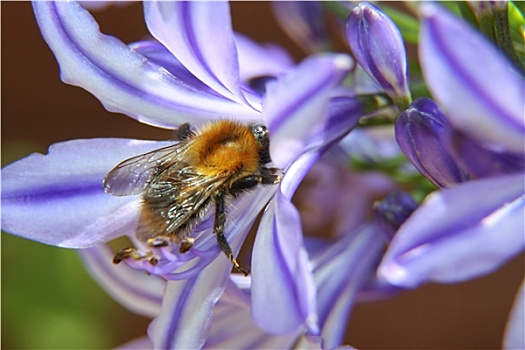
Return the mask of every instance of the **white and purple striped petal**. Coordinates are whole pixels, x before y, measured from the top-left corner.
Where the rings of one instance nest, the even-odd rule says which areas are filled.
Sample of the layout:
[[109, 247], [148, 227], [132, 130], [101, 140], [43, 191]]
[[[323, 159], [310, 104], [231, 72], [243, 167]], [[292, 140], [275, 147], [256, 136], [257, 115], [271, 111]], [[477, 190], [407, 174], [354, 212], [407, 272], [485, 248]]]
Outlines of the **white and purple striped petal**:
[[[297, 340], [301, 332], [296, 332], [278, 336], [268, 334], [254, 324], [251, 315], [249, 294], [240, 289], [230, 280], [223, 294], [216, 305], [213, 314], [213, 322], [211, 327], [209, 336], [204, 347], [206, 349], [287, 349], [292, 347]], [[249, 278], [243, 278], [243, 281], [248, 279], [247, 288], [249, 289]]]
[[321, 326], [320, 336], [324, 339], [323, 349], [331, 349], [342, 344], [346, 330], [346, 326], [358, 292], [369, 279], [374, 275], [376, 266], [383, 252], [386, 241], [384, 234], [377, 229], [372, 223], [362, 226], [354, 232], [349, 232], [339, 240], [334, 243], [313, 260], [313, 271], [317, 288], [317, 302], [319, 322]]
[[2, 230], [43, 243], [72, 248], [84, 248], [108, 241], [116, 237], [131, 233], [136, 226], [138, 215], [138, 196], [114, 197], [105, 193], [102, 187], [102, 180], [109, 171], [124, 159], [159, 148], [167, 146], [169, 142], [145, 141], [122, 139], [91, 139], [63, 142], [51, 146], [47, 155], [33, 154], [2, 169]]
[[431, 194], [400, 228], [393, 240], [379, 268], [380, 276], [394, 285], [412, 288], [429, 281], [448, 283], [464, 281], [493, 271], [525, 248], [523, 215], [525, 206], [525, 179], [523, 174], [518, 174], [471, 181]]
[[148, 333], [154, 349], [200, 349], [204, 345], [212, 319], [213, 307], [224, 291], [225, 279], [228, 278], [229, 272], [227, 264], [231, 263], [225, 259], [209, 266], [193, 277], [184, 280], [168, 282], [160, 313], [149, 326]]
[[[279, 190], [263, 215], [255, 240], [252, 257], [252, 297], [254, 322], [270, 334], [281, 334], [295, 330], [306, 324], [313, 334], [318, 331], [315, 316], [315, 287], [303, 242], [299, 213], [291, 202], [291, 198], [299, 183], [318, 158], [320, 153], [308, 153], [293, 163], [291, 168], [284, 174]], [[272, 308], [275, 312], [267, 313], [268, 308]]]
[[452, 125], [464, 134], [479, 142], [484, 142], [498, 149], [518, 153], [524, 153], [525, 125], [524, 78], [515, 71], [512, 64], [490, 43], [480, 34], [438, 5], [432, 4], [423, 7], [419, 54], [426, 81], [435, 98], [443, 108]]
[[328, 99], [333, 88], [339, 84], [352, 66], [352, 60], [346, 55], [341, 54], [337, 55], [319, 55], [308, 58], [291, 71], [281, 78], [267, 85], [267, 92], [263, 101], [263, 118], [270, 132], [271, 137], [270, 150], [272, 160], [278, 168], [285, 169], [291, 161], [308, 150], [308, 146], [313, 138], [323, 132], [327, 126], [328, 115]]
[[114, 37], [105, 35], [100, 32], [98, 25], [90, 14], [76, 2], [54, 2], [38, 1], [33, 3], [34, 10], [42, 35], [55, 55], [60, 66], [62, 79], [69, 84], [80, 86], [94, 95], [111, 111], [124, 113], [145, 123], [166, 128], [174, 128], [190, 119], [195, 125], [220, 116], [249, 120], [257, 118], [258, 113], [248, 106], [196, 89], [157, 64], [147, 59]]
[[151, 34], [158, 40], [191, 72], [205, 84], [225, 97], [241, 103], [245, 101], [239, 83], [239, 68], [236, 47], [231, 22], [230, 11], [228, 2], [219, 1], [209, 2], [179, 1], [145, 1], [144, 8], [146, 23]]
[[166, 47], [156, 40], [146, 40], [144, 41], [135, 42], [128, 45], [131, 49], [139, 53], [151, 61], [166, 69], [174, 76], [183, 81], [187, 84], [198, 90], [204, 91], [212, 95], [216, 95], [218, 98], [222, 96], [205, 84], [191, 73]]

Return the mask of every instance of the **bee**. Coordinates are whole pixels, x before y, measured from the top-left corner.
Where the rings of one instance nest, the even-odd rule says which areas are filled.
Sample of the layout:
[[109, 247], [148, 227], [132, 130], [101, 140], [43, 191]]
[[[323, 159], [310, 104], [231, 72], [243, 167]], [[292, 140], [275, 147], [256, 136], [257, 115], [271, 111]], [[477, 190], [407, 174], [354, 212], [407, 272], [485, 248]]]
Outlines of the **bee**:
[[[269, 151], [269, 132], [265, 126], [259, 124], [245, 125], [239, 122], [228, 120], [220, 120], [205, 125], [195, 133], [189, 123], [182, 124], [178, 129], [176, 135], [177, 143], [123, 161], [107, 174], [103, 182], [103, 188], [106, 193], [116, 196], [141, 195], [140, 215], [136, 233], [137, 238], [153, 246], [168, 245], [164, 238], [179, 244], [181, 254], [191, 249], [193, 241], [188, 235], [197, 223], [202, 220], [212, 205], [215, 209], [213, 229], [219, 246], [237, 270], [247, 275], [238, 263], [224, 234], [224, 229], [226, 218], [226, 204], [232, 199], [260, 185], [269, 185], [278, 183], [281, 178], [276, 168], [269, 168], [264, 166], [271, 162]], [[117, 263], [129, 257], [139, 259], [143, 257], [131, 247], [118, 251], [113, 261]], [[150, 262], [155, 265], [156, 260], [152, 258]]]

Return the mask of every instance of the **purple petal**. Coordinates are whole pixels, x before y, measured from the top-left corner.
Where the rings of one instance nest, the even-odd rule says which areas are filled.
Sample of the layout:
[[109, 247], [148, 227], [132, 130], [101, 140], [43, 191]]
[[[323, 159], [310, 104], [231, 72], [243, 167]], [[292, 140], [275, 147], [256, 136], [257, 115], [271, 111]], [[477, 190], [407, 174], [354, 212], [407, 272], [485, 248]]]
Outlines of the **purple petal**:
[[324, 6], [318, 1], [275, 1], [271, 3], [274, 15], [282, 29], [302, 48], [309, 53], [316, 53], [329, 50], [330, 45], [330, 41], [324, 14]]
[[106, 174], [122, 160], [168, 145], [168, 142], [143, 141], [123, 139], [89, 139], [59, 143], [51, 146], [48, 155], [34, 154], [2, 168], [2, 229], [7, 232], [44, 243], [68, 248], [85, 248], [130, 233], [134, 230], [138, 216], [138, 196], [114, 197], [103, 192], [102, 181]]
[[[383, 174], [369, 171], [363, 172], [349, 172], [346, 157], [343, 164], [339, 164], [326, 157], [316, 162], [308, 172], [298, 189], [293, 195], [293, 201], [300, 210], [303, 229], [303, 234], [307, 237], [317, 237], [321, 231], [332, 237], [340, 237], [362, 225], [370, 220], [373, 203], [379, 198], [384, 197], [387, 193], [395, 188], [393, 183], [389, 177]], [[316, 240], [316, 247], [306, 247], [310, 250], [316, 248], [321, 250], [325, 247]]]
[[400, 101], [406, 106], [410, 101], [410, 92], [408, 88], [408, 80], [407, 59], [402, 37], [394, 22], [389, 18], [377, 7], [369, 3], [362, 2], [352, 10], [346, 22], [346, 33], [348, 42], [356, 59], [363, 68], [385, 91], [394, 101]]
[[400, 228], [382, 262], [379, 271], [380, 275], [392, 284], [405, 287], [415, 287], [424, 282], [431, 281], [450, 283], [467, 280], [493, 271], [524, 249], [525, 242], [524, 237], [524, 174], [471, 181], [431, 194]]
[[215, 261], [195, 276], [184, 280], [168, 282], [167, 287], [160, 314], [155, 318], [148, 329], [148, 333], [155, 349], [198, 349], [202, 348], [206, 340], [211, 324], [214, 306], [222, 294], [229, 276], [231, 265], [229, 259], [216, 259]]
[[263, 104], [263, 118], [270, 131], [271, 138], [270, 151], [272, 159], [277, 167], [285, 169], [291, 161], [306, 151], [306, 146], [310, 144], [312, 138], [317, 134], [322, 133], [325, 128], [328, 117], [328, 100], [330, 91], [342, 80], [352, 65], [351, 59], [345, 55], [319, 55], [307, 59], [283, 77], [267, 85], [267, 91]]
[[[281, 334], [295, 330], [305, 324], [314, 333], [318, 332], [315, 317], [315, 287], [303, 242], [300, 218], [298, 211], [291, 202], [291, 197], [299, 183], [318, 157], [318, 154], [307, 154], [293, 164], [282, 179], [280, 189], [266, 210], [260, 224], [254, 245], [252, 259], [252, 297], [254, 322], [270, 334]], [[270, 314], [269, 309], [273, 310]]]
[[[208, 333], [215, 304], [225, 288], [232, 266], [230, 261], [225, 255], [221, 253], [214, 236], [210, 235], [213, 240], [209, 240], [220, 256], [198, 273], [184, 280], [168, 282], [168, 289], [163, 301], [161, 314], [154, 320], [149, 329], [150, 336], [153, 341], [155, 349], [186, 348], [202, 348]], [[226, 223], [226, 236], [234, 253], [237, 254], [251, 226], [259, 213], [275, 192], [270, 188], [248, 193], [232, 206], [232, 210], [227, 213], [230, 218], [238, 218], [235, 222], [231, 220]]]
[[322, 328], [321, 336], [324, 340], [323, 348], [329, 349], [342, 344], [347, 324], [357, 293], [364, 283], [374, 275], [375, 269], [384, 249], [385, 240], [383, 234], [372, 225], [365, 225], [353, 233], [348, 233], [341, 239], [335, 242], [319, 256], [313, 259], [315, 281], [317, 286], [318, 317]]
[[448, 135], [451, 131], [451, 127], [445, 115], [441, 112], [436, 104], [431, 99], [422, 97], [414, 101], [396, 120], [395, 127], [396, 139], [403, 152], [414, 166], [426, 177], [437, 186], [442, 187], [448, 187], [460, 182], [466, 181], [471, 177], [464, 169], [460, 168], [456, 160], [452, 155], [447, 147], [448, 139]]
[[258, 118], [258, 114], [251, 108], [191, 87], [162, 67], [148, 60], [117, 39], [100, 33], [98, 25], [87, 11], [75, 2], [56, 2], [38, 1], [33, 3], [34, 10], [42, 35], [55, 55], [60, 65], [62, 79], [69, 84], [80, 86], [96, 96], [108, 110], [124, 113], [145, 123], [166, 128], [174, 128], [188, 120], [192, 120], [196, 123], [216, 119], [218, 115], [226, 115], [243, 120]]
[[346, 158], [356, 158], [368, 163], [376, 163], [395, 158], [400, 157], [402, 153], [395, 139], [394, 126], [387, 125], [389, 126], [379, 126], [372, 128], [358, 128], [354, 130], [342, 140], [339, 144], [347, 155]]
[[326, 123], [321, 131], [313, 135], [309, 140], [305, 140], [304, 148], [303, 152], [320, 149], [341, 140], [341, 138], [347, 135], [358, 123], [364, 112], [363, 105], [353, 98], [345, 97], [334, 97], [329, 99], [327, 112], [328, 116]]
[[276, 45], [270, 44], [259, 44], [244, 35], [236, 34], [235, 39], [239, 59], [240, 73], [240, 77], [242, 81], [247, 81], [255, 77], [270, 76], [278, 76], [284, 73], [293, 67], [293, 61], [289, 54], [283, 49]]
[[168, 70], [172, 74], [179, 79], [198, 90], [205, 91], [210, 94], [220, 97], [218, 93], [210, 88], [197, 78], [179, 61], [177, 59], [166, 47], [159, 42], [154, 40], [150, 40], [146, 41], [142, 41], [133, 43], [129, 45], [130, 48], [144, 56], [149, 60]]
[[154, 349], [152, 344], [149, 338], [145, 336], [143, 337], [137, 338], [130, 341], [117, 347], [116, 350], [149, 350], [153, 350]]
[[488, 149], [467, 137], [459, 132], [454, 132], [449, 135], [449, 139], [451, 151], [454, 155], [461, 167], [468, 170], [473, 176], [478, 178], [503, 175], [513, 173], [524, 172], [525, 168], [525, 155], [522, 153], [517, 154], [508, 152]]
[[288, 334], [281, 336], [273, 336], [266, 333], [254, 324], [251, 315], [249, 294], [245, 294], [230, 281], [227, 286], [225, 291], [216, 305], [213, 314], [213, 322], [211, 327], [209, 336], [204, 347], [206, 349], [284, 349], [291, 348], [299, 334]]
[[420, 58], [426, 81], [436, 99], [444, 109], [452, 125], [466, 135], [478, 141], [491, 143], [508, 151], [522, 153], [524, 148], [525, 122], [523, 115], [525, 109], [523, 89], [525, 80], [513, 69], [512, 64], [483, 37], [469, 26], [437, 5], [423, 6], [422, 28], [420, 43]]
[[79, 253], [84, 263], [92, 278], [110, 295], [118, 302], [132, 312], [148, 317], [154, 317], [160, 313], [163, 294], [165, 286], [165, 281], [156, 276], [148, 275], [141, 271], [134, 270], [124, 264], [116, 265], [112, 263], [114, 253], [107, 245], [100, 245], [92, 248], [79, 250]]
[[238, 59], [231, 23], [229, 4], [225, 2], [184, 2], [148, 1], [143, 3], [147, 26], [153, 36], [171, 51], [185, 67], [204, 83], [224, 96], [239, 102], [244, 102], [244, 98], [240, 89]]
[[515, 299], [507, 325], [505, 333], [504, 344], [504, 349], [525, 349], [525, 283], [523, 283], [519, 289]]

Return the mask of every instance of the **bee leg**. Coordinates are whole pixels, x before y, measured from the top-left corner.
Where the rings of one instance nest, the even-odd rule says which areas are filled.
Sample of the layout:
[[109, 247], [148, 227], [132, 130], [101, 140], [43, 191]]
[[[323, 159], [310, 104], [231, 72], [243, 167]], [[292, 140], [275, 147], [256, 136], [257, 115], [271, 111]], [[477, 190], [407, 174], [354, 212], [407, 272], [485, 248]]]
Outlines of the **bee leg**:
[[146, 253], [146, 254], [138, 252], [136, 249], [127, 247], [129, 248], [120, 249], [115, 255], [113, 261], [114, 264], [118, 264], [124, 260], [129, 258], [133, 258], [135, 260], [144, 260], [142, 259], [149, 261], [152, 265], [156, 265], [158, 262], [158, 258], [154, 256], [151, 252]]
[[274, 174], [275, 169], [262, 168], [260, 175], [249, 175], [239, 179], [233, 183], [230, 187], [230, 193], [235, 196], [245, 191], [253, 188], [260, 184], [268, 185], [277, 183], [281, 181], [281, 176]]
[[191, 129], [191, 125], [188, 123], [182, 123], [177, 130], [176, 138], [181, 141], [186, 140], [196, 135], [194, 133]]
[[223, 232], [226, 216], [224, 209], [224, 193], [220, 191], [217, 195], [215, 203], [216, 207], [214, 227], [214, 233], [216, 234], [218, 243], [221, 249], [231, 261], [235, 268], [246, 276], [250, 275], [239, 264], [235, 258], [233, 254], [230, 246]]
[[232, 183], [229, 190], [232, 195], [235, 196], [245, 191], [253, 188], [258, 185], [262, 182], [262, 176], [260, 175], [249, 175], [239, 179]]
[[277, 168], [263, 168], [265, 167], [261, 168], [261, 183], [269, 185], [279, 183], [281, 180], [281, 175], [278, 174], [276, 175], [279, 171]]
[[181, 241], [180, 246], [180, 250], [179, 248], [180, 253], [185, 253], [189, 251], [193, 245], [193, 244], [195, 240], [194, 238], [187, 237], [182, 240]]

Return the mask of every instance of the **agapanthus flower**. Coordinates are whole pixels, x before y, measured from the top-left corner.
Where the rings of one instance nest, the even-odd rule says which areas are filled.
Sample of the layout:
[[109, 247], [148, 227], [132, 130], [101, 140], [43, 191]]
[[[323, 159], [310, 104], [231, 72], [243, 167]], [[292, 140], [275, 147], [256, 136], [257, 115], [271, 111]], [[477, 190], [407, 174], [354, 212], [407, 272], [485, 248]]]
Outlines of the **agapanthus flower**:
[[[362, 111], [358, 102], [344, 96], [334, 96], [333, 91], [351, 67], [350, 57], [341, 54], [314, 56], [294, 67], [284, 54], [274, 47], [260, 47], [247, 38], [235, 35], [232, 30], [228, 4], [221, 2], [144, 2], [146, 24], [154, 39], [127, 45], [116, 38], [100, 33], [97, 23], [86, 10], [74, 2], [42, 2], [34, 2], [34, 10], [42, 34], [59, 62], [62, 80], [70, 84], [80, 86], [96, 96], [108, 110], [123, 113], [144, 123], [173, 130], [186, 121], [198, 126], [210, 121], [227, 118], [245, 123], [258, 122], [267, 125], [270, 132], [270, 152], [274, 165], [284, 172], [280, 184], [246, 194], [231, 209], [225, 232], [233, 251], [237, 253], [251, 225], [261, 210], [266, 207], [255, 242], [251, 268], [253, 321], [267, 332], [278, 334], [306, 328], [312, 333], [319, 333], [314, 280], [303, 244], [299, 215], [290, 199], [302, 178], [329, 145], [352, 129]], [[144, 141], [127, 139], [93, 139], [70, 141], [53, 145], [47, 155], [34, 154], [2, 169], [2, 228], [7, 232], [48, 244], [75, 249], [97, 245], [126, 234], [141, 248], [133, 233], [137, 225], [140, 196], [113, 197], [103, 192], [101, 181], [112, 168], [125, 159], [166, 146], [173, 142]], [[205, 343], [213, 308], [226, 286], [231, 270], [230, 262], [222, 256], [209, 227], [211, 221], [205, 219], [197, 229], [195, 243], [190, 251], [182, 255], [176, 247], [150, 248], [159, 258], [158, 265], [127, 259], [129, 265], [170, 280], [163, 298], [161, 311], [148, 330], [155, 348], [199, 348]], [[276, 78], [266, 85], [264, 96], [250, 88], [249, 81], [254, 74]]]
[[[525, 197], [524, 158], [525, 122], [523, 116], [525, 108], [523, 92], [524, 80], [507, 58], [471, 27], [437, 5], [427, 5], [422, 8], [422, 27], [419, 53], [425, 79], [443, 113], [428, 105], [415, 102], [412, 107], [418, 114], [416, 118], [446, 118], [446, 124], [437, 125], [433, 120], [418, 126], [440, 136], [441, 148], [435, 148], [435, 138], [411, 137], [413, 125], [409, 125], [408, 119], [401, 120], [396, 129], [406, 129], [398, 136], [408, 138], [408, 156], [420, 151], [416, 164], [423, 156], [427, 162], [452, 162], [456, 166], [426, 167], [423, 173], [431, 179], [442, 178], [445, 173], [449, 181], [445, 184], [435, 183], [448, 188], [432, 193], [398, 230], [379, 268], [380, 276], [392, 284], [413, 288], [430, 281], [448, 283], [465, 281], [491, 272], [524, 250], [524, 211]], [[523, 308], [523, 297], [518, 297], [505, 342], [508, 348], [524, 348], [523, 319], [518, 316]], [[434, 148], [433, 158], [428, 159], [433, 152], [424, 147]], [[470, 179], [465, 178], [461, 172], [467, 172]]]
[[[338, 223], [330, 232], [336, 238], [316, 237], [305, 237], [305, 244], [317, 289], [316, 298], [320, 329], [318, 333], [309, 333], [303, 328], [281, 335], [275, 335], [264, 331], [254, 323], [251, 316], [252, 302], [252, 277], [245, 278], [238, 274], [232, 274], [226, 284], [225, 290], [214, 307], [208, 337], [204, 349], [333, 349], [341, 346], [349, 313], [356, 301], [369, 297], [373, 288], [377, 294], [378, 288], [369, 286], [374, 281], [375, 270], [388, 239], [384, 233], [367, 214], [349, 216], [342, 210], [332, 216]], [[147, 276], [126, 266], [117, 271], [110, 263], [111, 251], [103, 245], [80, 251], [84, 261], [92, 275], [106, 291], [123, 305], [147, 317], [154, 317], [163, 308], [160, 284], [167, 283], [160, 279], [155, 279], [148, 285]], [[361, 175], [359, 180], [345, 168], [332, 162], [323, 161], [316, 164], [307, 177], [312, 186], [301, 186], [308, 189], [302, 196], [305, 204], [313, 202], [306, 198], [316, 197], [317, 181], [324, 181], [318, 177], [331, 177], [333, 188], [344, 189], [327, 200], [325, 195], [323, 202], [338, 203], [339, 197], [355, 201], [354, 205], [346, 206], [340, 209], [355, 207], [360, 203], [368, 203], [392, 188], [393, 184], [386, 175], [374, 174]], [[121, 349], [147, 349], [156, 348], [146, 336], [122, 345]], [[363, 192], [354, 198], [349, 198], [348, 194], [357, 190]], [[186, 321], [191, 322], [192, 311], [189, 309]], [[381, 211], [378, 215], [383, 216], [389, 209]], [[316, 209], [310, 209], [303, 213], [307, 215]], [[178, 334], [183, 338], [194, 334]], [[167, 282], [170, 291], [172, 282]], [[392, 205], [397, 200], [390, 200]]]

